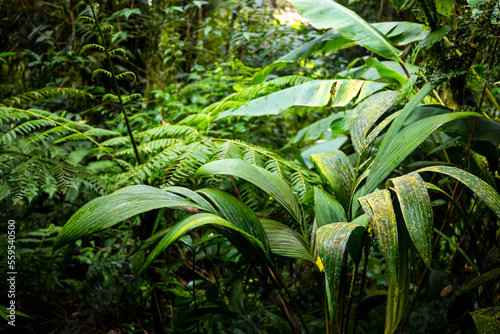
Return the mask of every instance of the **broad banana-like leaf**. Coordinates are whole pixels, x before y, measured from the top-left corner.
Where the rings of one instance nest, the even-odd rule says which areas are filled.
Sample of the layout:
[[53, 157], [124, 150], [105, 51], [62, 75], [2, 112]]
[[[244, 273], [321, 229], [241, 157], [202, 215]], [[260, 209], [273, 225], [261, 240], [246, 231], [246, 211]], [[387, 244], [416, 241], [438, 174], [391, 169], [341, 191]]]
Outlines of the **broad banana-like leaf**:
[[327, 0], [289, 0], [293, 5], [301, 11], [302, 16], [308, 20], [312, 25], [318, 29], [324, 29], [333, 28], [344, 37], [353, 41], [367, 48], [377, 54], [381, 56], [395, 61], [402, 62], [399, 56], [401, 51], [392, 46], [385, 36], [354, 12], [339, 4], [333, 1]]
[[303, 259], [315, 263], [314, 259], [309, 250], [306, 242], [299, 233], [284, 224], [268, 219], [261, 219], [260, 221], [265, 231], [272, 252], [278, 255], [287, 257]]
[[406, 83], [407, 82], [407, 78], [395, 70], [390, 68], [375, 58], [370, 58], [366, 61], [366, 65], [375, 68], [379, 74], [381, 78], [383, 78], [387, 80], [390, 79], [394, 80], [398, 85], [397, 84], [397, 89], [401, 89]]
[[350, 253], [356, 263], [358, 262], [362, 248], [364, 236], [366, 231], [364, 227], [355, 224], [343, 223], [325, 225], [319, 228], [316, 233], [316, 242], [318, 253], [326, 274], [328, 290], [327, 296], [329, 297], [328, 304], [330, 319], [332, 319], [335, 328], [339, 328], [339, 318], [338, 313], [343, 311], [339, 307], [340, 288], [345, 285], [341, 284], [345, 279], [344, 267], [343, 265], [348, 252]]
[[378, 242], [380, 251], [382, 252], [387, 264], [390, 276], [397, 282], [398, 272], [397, 274], [398, 256], [398, 234], [396, 218], [389, 190], [384, 189], [384, 190], [377, 191], [358, 199], [371, 224], [374, 234], [374, 235]]
[[295, 86], [255, 99], [241, 106], [224, 111], [219, 114], [216, 119], [219, 119], [230, 116], [258, 116], [276, 114], [293, 106], [303, 106], [316, 107], [325, 106], [330, 99], [331, 95], [330, 93], [335, 80], [314, 80]]
[[90, 201], [77, 211], [68, 221], [59, 233], [53, 246], [54, 251], [68, 244], [77, 240], [108, 228], [124, 220], [147, 211], [162, 208], [174, 208], [179, 209], [186, 208], [188, 212], [194, 209], [210, 211], [210, 209], [186, 200], [181, 197], [169, 192], [149, 186], [139, 185], [124, 188], [112, 194], [99, 197]]
[[289, 186], [286, 182], [274, 174], [262, 168], [250, 164], [244, 161], [237, 159], [226, 159], [214, 161], [204, 165], [197, 170], [195, 177], [204, 177], [212, 175], [230, 175], [241, 178], [255, 185], [271, 196], [288, 211], [289, 211], [296, 220], [302, 222], [302, 214], [299, 202]]
[[192, 230], [202, 226], [209, 225], [215, 228], [225, 228], [236, 232], [247, 240], [255, 247], [263, 251], [267, 256], [266, 248], [261, 241], [221, 217], [207, 213], [201, 213], [190, 216], [175, 224], [162, 238], [148, 256], [138, 273], [139, 276], [154, 260], [162, 252], [181, 237]]
[[458, 180], [467, 186], [500, 218], [500, 196], [496, 190], [488, 184], [474, 175], [456, 167], [448, 166], [433, 166], [431, 167], [426, 167], [415, 171], [415, 173], [430, 172], [442, 173], [452, 177]]
[[375, 123], [399, 98], [399, 93], [394, 91], [384, 91], [371, 96], [356, 106], [352, 113], [350, 128], [351, 136], [354, 148], [359, 155], [369, 145], [365, 141], [368, 131]]
[[266, 252], [269, 252], [269, 244], [266, 235], [266, 233], [255, 213], [246, 205], [241, 201], [219, 189], [205, 188], [207, 189], [198, 190], [198, 193], [207, 197], [217, 208], [220, 212], [223, 218], [254, 237], [261, 241], [265, 248]]
[[476, 327], [478, 334], [487, 334], [498, 333], [500, 326], [500, 306], [493, 307], [489, 307], [480, 309], [473, 312], [467, 312], [472, 318]]
[[217, 115], [217, 120], [229, 116], [259, 116], [277, 114], [293, 106], [298, 106], [319, 107], [324, 106], [330, 101], [332, 87], [335, 82], [337, 88], [333, 94], [332, 106], [345, 106], [355, 97], [363, 85], [364, 81], [360, 80], [319, 80], [309, 81], [305, 83], [281, 90], [277, 92], [255, 99], [241, 106], [226, 110]]
[[[435, 130], [445, 123], [456, 119], [468, 117], [477, 117], [478, 113], [468, 112], [456, 112], [446, 114], [438, 115], [426, 118], [409, 125], [398, 133], [394, 135], [393, 140], [383, 148], [380, 148], [378, 153], [368, 175], [365, 191], [367, 193], [372, 191], [412, 152]], [[393, 121], [389, 132], [394, 124], [400, 118], [401, 114]]]
[[412, 241], [427, 267], [431, 269], [433, 234], [433, 213], [430, 198], [424, 181], [418, 174], [414, 173], [388, 180], [388, 185], [394, 189], [398, 198], [406, 226]]
[[343, 207], [346, 213], [348, 212], [350, 207], [350, 201], [354, 184], [354, 170], [347, 156], [342, 151], [335, 151], [331, 152], [321, 153], [311, 155], [311, 159], [322, 176], [332, 188], [336, 197]]
[[334, 196], [323, 190], [317, 187], [314, 187], [314, 194], [315, 216], [318, 228], [324, 225], [340, 222], [346, 222], [347, 220], [344, 208], [342, 206]]
[[355, 105], [359, 104], [362, 101], [376, 93], [380, 91], [389, 85], [389, 83], [380, 82], [372, 81], [366, 81], [361, 90], [355, 103]]

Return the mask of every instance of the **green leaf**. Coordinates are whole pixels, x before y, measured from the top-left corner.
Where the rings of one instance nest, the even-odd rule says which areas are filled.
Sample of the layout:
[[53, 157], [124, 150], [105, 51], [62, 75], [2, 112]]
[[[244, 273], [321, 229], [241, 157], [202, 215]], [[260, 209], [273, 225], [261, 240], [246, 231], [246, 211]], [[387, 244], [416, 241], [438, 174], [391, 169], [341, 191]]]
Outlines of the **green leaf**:
[[330, 105], [330, 107], [343, 107], [347, 105], [359, 92], [365, 81], [359, 80], [337, 80]]
[[371, 224], [374, 235], [378, 242], [380, 251], [381, 251], [386, 261], [389, 270], [389, 274], [397, 283], [398, 271], [397, 273], [398, 257], [398, 235], [396, 219], [389, 190], [384, 189], [359, 198], [359, 201]]
[[317, 247], [318, 253], [324, 268], [327, 280], [328, 292], [327, 294], [329, 298], [328, 306], [330, 318], [333, 319], [334, 328], [338, 328], [338, 313], [343, 312], [339, 307], [339, 300], [341, 287], [344, 286], [343, 281], [345, 280], [344, 265], [348, 251], [356, 262], [362, 249], [363, 239], [366, 231], [364, 227], [355, 224], [341, 223], [325, 225], [319, 228], [316, 233]]
[[323, 140], [319, 141], [313, 145], [307, 146], [301, 149], [301, 156], [304, 162], [309, 169], [313, 168], [313, 164], [311, 160], [311, 156], [315, 154], [323, 153], [328, 152], [339, 150], [342, 145], [349, 139], [346, 135], [340, 134], [335, 139], [327, 140]]
[[453, 10], [454, 0], [435, 0], [436, 9], [438, 13], [442, 15], [447, 17], [450, 16]]
[[[468, 117], [477, 117], [479, 114], [472, 112], [455, 112], [429, 117], [418, 121], [406, 127], [401, 131], [393, 136], [392, 141], [387, 144], [384, 148], [380, 148], [368, 175], [365, 191], [366, 194], [372, 191], [412, 152], [435, 130], [445, 123], [456, 119]], [[392, 127], [400, 118], [400, 113], [393, 122], [387, 134], [385, 135], [383, 145]]]
[[301, 236], [301, 235], [289, 227], [281, 223], [268, 219], [261, 219], [260, 221], [264, 229], [268, 239], [270, 247], [272, 252], [278, 255], [288, 257], [302, 259], [315, 263], [314, 259], [309, 250], [306, 241]]
[[397, 82], [398, 84], [397, 88], [399, 89], [405, 85], [407, 81], [407, 78], [402, 75], [397, 71], [387, 66], [378, 60], [374, 58], [370, 58], [366, 61], [366, 65], [375, 68], [379, 74], [381, 78], [387, 80], [387, 79], [391, 79]]
[[324, 29], [333, 28], [344, 37], [353, 41], [367, 48], [380, 56], [396, 61], [401, 62], [399, 55], [401, 51], [392, 46], [385, 36], [354, 12], [339, 4], [333, 1], [327, 0], [291, 0], [290, 2], [301, 11], [303, 17], [305, 17], [312, 25], [318, 29]]
[[316, 221], [318, 228], [324, 225], [340, 222], [347, 222], [347, 219], [344, 208], [342, 206], [335, 197], [323, 190], [317, 187], [314, 187], [314, 193], [315, 215]]
[[277, 114], [284, 110], [296, 105], [301, 106], [318, 107], [326, 105], [330, 99], [330, 93], [333, 85], [336, 80], [314, 80], [295, 86], [258, 98], [247, 103], [242, 106], [234, 108], [221, 112], [216, 119], [219, 119], [230, 116], [257, 116]]
[[250, 164], [244, 161], [236, 159], [226, 159], [214, 161], [204, 165], [197, 170], [195, 177], [204, 177], [212, 175], [230, 175], [241, 178], [255, 185], [271, 196], [283, 206], [286, 210], [290, 212], [295, 219], [300, 222], [302, 221], [302, 212], [298, 201], [288, 184], [283, 180], [274, 174], [262, 168]]
[[347, 213], [350, 206], [350, 202], [354, 184], [354, 170], [347, 156], [342, 151], [334, 151], [332, 152], [313, 154], [311, 158], [317, 169], [332, 188], [336, 197]]
[[303, 128], [298, 132], [293, 141], [294, 145], [304, 141], [316, 140], [320, 138], [330, 126], [334, 120], [345, 116], [344, 113], [337, 113], [316, 122], [315, 122], [308, 126]]
[[359, 154], [367, 148], [370, 144], [365, 141], [367, 135], [369, 130], [377, 121], [399, 98], [399, 93], [392, 91], [384, 91], [371, 96], [361, 103], [353, 110], [350, 126], [351, 137], [354, 147]]
[[473, 312], [467, 312], [472, 318], [475, 324], [478, 334], [486, 334], [497, 333], [500, 326], [500, 306], [493, 307], [489, 307], [480, 309]]
[[388, 180], [388, 185], [392, 186], [397, 195], [405, 222], [410, 236], [415, 246], [428, 268], [431, 269], [433, 234], [433, 213], [430, 199], [424, 180], [417, 174], [413, 173], [411, 174]]
[[198, 193], [203, 195], [208, 198], [214, 203], [221, 214], [223, 218], [242, 230], [253, 236], [257, 239], [261, 241], [265, 248], [266, 252], [269, 252], [269, 246], [265, 231], [255, 213], [246, 205], [241, 201], [219, 189], [205, 188], [207, 189], [198, 190]]
[[124, 188], [110, 195], [102, 196], [91, 201], [86, 204], [73, 215], [64, 226], [54, 242], [53, 249], [56, 250], [68, 244], [77, 240], [108, 228], [124, 220], [141, 213], [160, 208], [174, 208], [179, 209], [184, 208], [205, 210], [205, 208], [166, 191], [148, 186], [138, 185]]
[[442, 173], [452, 177], [458, 180], [467, 186], [500, 218], [500, 196], [496, 190], [484, 181], [466, 171], [455, 167], [447, 166], [431, 166], [433, 167], [428, 167], [417, 170], [415, 173], [430, 172]]
[[215, 214], [216, 212], [215, 208], [207, 201], [201, 196], [199, 195], [195, 192], [189, 189], [181, 187], [175, 186], [169, 186], [171, 187], [166, 187], [162, 189], [165, 190], [165, 191], [183, 196], [184, 197], [189, 198], [193, 201], [199, 205], [203, 207], [208, 211]]
[[236, 232], [250, 242], [252, 245], [266, 253], [266, 248], [260, 240], [235, 226], [235, 225], [220, 217], [212, 214], [205, 213], [201, 213], [190, 216], [175, 224], [162, 238], [148, 256], [137, 275], [140, 275], [154, 260], [160, 254], [173, 243], [190, 231], [201, 226], [210, 225], [215, 228], [219, 227], [228, 229]]

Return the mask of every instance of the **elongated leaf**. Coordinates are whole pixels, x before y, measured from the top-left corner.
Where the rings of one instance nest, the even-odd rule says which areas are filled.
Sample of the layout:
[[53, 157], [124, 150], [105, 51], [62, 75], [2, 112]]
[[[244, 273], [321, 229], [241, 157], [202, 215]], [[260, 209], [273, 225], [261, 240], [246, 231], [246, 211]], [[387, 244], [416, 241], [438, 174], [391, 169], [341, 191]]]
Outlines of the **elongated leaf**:
[[323, 190], [317, 187], [314, 187], [314, 193], [315, 215], [316, 221], [318, 228], [324, 225], [340, 222], [347, 222], [346, 214], [344, 209], [335, 197]]
[[334, 139], [319, 142], [309, 146], [304, 147], [301, 151], [301, 156], [304, 162], [309, 169], [313, 168], [314, 166], [311, 160], [311, 155], [318, 154], [322, 153], [335, 151], [339, 150], [342, 145], [349, 139], [346, 135], [340, 134]]
[[[468, 117], [475, 117], [479, 114], [471, 112], [457, 112], [429, 117], [416, 122], [406, 127], [395, 136], [391, 142], [387, 145], [385, 149], [380, 149], [370, 170], [367, 180], [365, 191], [370, 192], [374, 190], [402, 161], [426, 139], [429, 135], [443, 124], [456, 119]], [[401, 113], [392, 123], [391, 128], [401, 115]]]
[[253, 236], [262, 242], [267, 252], [269, 251], [269, 246], [265, 232], [259, 220], [253, 211], [241, 201], [219, 189], [212, 189], [208, 188], [197, 191], [198, 193], [203, 194], [213, 202], [222, 215], [222, 217], [242, 230]]
[[398, 84], [397, 88], [399, 89], [405, 85], [407, 81], [407, 78], [395, 70], [390, 68], [384, 64], [380, 61], [374, 58], [370, 58], [366, 61], [366, 65], [375, 68], [379, 74], [381, 78], [383, 78], [386, 80], [391, 79], [397, 82]]
[[493, 307], [489, 307], [480, 309], [473, 312], [467, 312], [472, 318], [475, 324], [478, 334], [487, 334], [498, 333], [500, 326], [500, 306]]
[[163, 190], [176, 194], [189, 198], [199, 205], [205, 208], [207, 212], [216, 213], [216, 211], [211, 204], [202, 197], [195, 192], [189, 189], [181, 187], [175, 186], [169, 186], [171, 187], [167, 187], [163, 188]]
[[261, 219], [260, 221], [264, 229], [268, 239], [271, 250], [275, 254], [288, 257], [303, 259], [315, 263], [314, 259], [309, 250], [306, 242], [301, 235], [289, 227], [281, 223], [268, 219]]
[[389, 271], [389, 273], [397, 283], [398, 237], [398, 235], [396, 219], [393, 207], [389, 190], [384, 189], [359, 198], [359, 201], [363, 209], [371, 223], [375, 237], [378, 241], [379, 247], [386, 261]]
[[399, 98], [399, 93], [392, 91], [387, 91], [385, 92], [381, 92], [371, 96], [357, 106], [353, 111], [350, 127], [352, 141], [354, 147], [359, 154], [367, 147], [367, 143], [365, 143], [365, 139], [368, 133], [368, 131], [375, 123]]
[[91, 201], [86, 204], [81, 208], [70, 218], [56, 238], [53, 248], [55, 250], [79, 239], [108, 228], [124, 220], [141, 213], [160, 208], [190, 208], [202, 210], [206, 210], [205, 208], [176, 195], [163, 190], [148, 186], [138, 185], [124, 188], [110, 195], [102, 196]]
[[321, 153], [312, 155], [311, 158], [317, 169], [332, 188], [336, 197], [343, 207], [346, 212], [348, 212], [353, 188], [354, 176], [354, 170], [347, 156], [342, 151], [334, 151], [332, 152]]
[[205, 177], [211, 175], [230, 175], [241, 178], [255, 185], [271, 196], [296, 218], [297, 221], [301, 222], [302, 216], [301, 209], [298, 201], [291, 189], [286, 182], [274, 174], [262, 168], [250, 164], [244, 161], [236, 159], [226, 159], [211, 162], [200, 167], [196, 172], [195, 177]]
[[335, 90], [330, 105], [332, 107], [342, 107], [347, 105], [350, 101], [356, 97], [364, 83], [364, 81], [360, 80], [336, 80]]
[[300, 130], [295, 137], [293, 142], [294, 144], [299, 143], [303, 141], [316, 140], [320, 138], [325, 131], [329, 128], [331, 124], [334, 120], [345, 116], [345, 113], [337, 113], [318, 121]]
[[327, 0], [289, 0], [293, 5], [300, 10], [302, 15], [317, 29], [323, 29], [334, 28], [344, 37], [356, 42], [377, 54], [391, 60], [401, 62], [399, 55], [401, 51], [392, 46], [386, 37], [358, 15], [345, 7], [333, 1]]
[[401, 208], [405, 223], [412, 241], [428, 268], [431, 268], [432, 255], [433, 229], [433, 213], [430, 199], [424, 180], [417, 174], [411, 174], [388, 180], [388, 185], [393, 187], [397, 195]]
[[230, 109], [221, 113], [216, 117], [219, 119], [230, 116], [258, 116], [276, 114], [293, 106], [301, 106], [318, 107], [326, 105], [330, 99], [330, 93], [335, 80], [318, 80], [307, 82], [303, 84], [291, 87], [256, 99], [249, 102], [242, 106]]
[[356, 263], [362, 248], [363, 238], [366, 231], [364, 227], [355, 224], [341, 223], [325, 225], [319, 228], [316, 233], [318, 254], [324, 267], [328, 283], [329, 309], [330, 318], [333, 319], [334, 327], [338, 329], [338, 312], [344, 311], [339, 309], [339, 302], [340, 290], [343, 285], [342, 283], [345, 279], [343, 264], [348, 252], [353, 255]]
[[415, 173], [430, 172], [442, 173], [452, 177], [458, 180], [467, 186], [500, 218], [500, 196], [497, 191], [484, 181], [462, 169], [450, 166], [431, 166], [433, 167], [428, 167], [417, 170]]
[[237, 232], [252, 244], [252, 245], [266, 253], [266, 249], [262, 242], [246, 232], [240, 229], [233, 224], [222, 218], [212, 214], [204, 213], [202, 214], [196, 214], [188, 217], [174, 225], [162, 238], [148, 256], [138, 273], [139, 276], [154, 260], [162, 252], [181, 237], [192, 230], [201, 226], [210, 225], [214, 227], [222, 227]]

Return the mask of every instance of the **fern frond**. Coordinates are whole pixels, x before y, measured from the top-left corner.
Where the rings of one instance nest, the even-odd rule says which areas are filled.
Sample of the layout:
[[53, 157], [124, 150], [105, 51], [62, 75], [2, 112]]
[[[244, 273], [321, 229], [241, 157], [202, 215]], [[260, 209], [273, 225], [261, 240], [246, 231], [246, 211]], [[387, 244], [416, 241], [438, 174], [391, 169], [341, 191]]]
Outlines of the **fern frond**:
[[123, 54], [124, 57], [127, 58], [126, 56], [126, 52], [125, 49], [121, 48], [118, 48], [111, 50], [109, 52], [108, 51], [109, 55], [116, 55], [118, 52]]
[[0, 181], [0, 201], [1, 201], [6, 198], [10, 195], [10, 188], [6, 182], [2, 181]]
[[20, 124], [4, 134], [1, 138], [0, 141], [4, 142], [11, 141], [15, 138], [21, 135], [26, 135], [32, 132], [44, 127], [54, 126], [58, 125], [56, 123], [50, 120], [44, 119], [34, 119], [36, 120], [31, 120]]
[[84, 21], [88, 21], [93, 24], [94, 22], [95, 24], [95, 19], [91, 18], [92, 17], [83, 16], [79, 16], [75, 23], [79, 22], [80, 20]]
[[135, 82], [137, 79], [135, 73], [134, 73], [130, 71], [126, 71], [126, 72], [121, 73], [117, 75], [116, 74], [116, 79], [121, 79], [125, 78], [126, 75], [130, 75], [134, 78], [133, 82]]
[[73, 88], [63, 88], [48, 87], [40, 89], [20, 94], [3, 100], [3, 104], [12, 107], [16, 105], [20, 106], [29, 103], [61, 96], [73, 96], [88, 97], [93, 98], [92, 94], [89, 93], [84, 90], [77, 89]]
[[119, 101], [118, 97], [115, 95], [110, 93], [106, 93], [108, 94], [103, 95], [102, 100], [104, 102], [112, 101], [116, 102]]
[[0, 105], [0, 125], [4, 124], [8, 124], [17, 123], [24, 120], [28, 120], [32, 117], [29, 113], [22, 109], [13, 108], [9, 107], [1, 107]]
[[143, 98], [141, 94], [137, 93], [133, 94], [127, 95], [122, 97], [124, 103], [130, 102], [129, 101], [134, 99], [141, 100]]
[[145, 131], [136, 134], [139, 137], [151, 137], [152, 139], [156, 139], [168, 137], [173, 138], [183, 138], [191, 140], [197, 137], [199, 134], [196, 128], [190, 126], [184, 125], [173, 125], [163, 126], [164, 125], [149, 129]]
[[91, 43], [92, 44], [87, 44], [83, 46], [79, 53], [79, 55], [82, 55], [86, 50], [91, 49], [96, 49], [102, 52], [105, 52], [105, 48], [99, 44]]
[[110, 30], [110, 33], [113, 34], [113, 29], [115, 28], [111, 25], [109, 24], [105, 24], [100, 26], [100, 30], [103, 32], [107, 30]]
[[93, 80], [91, 81], [93, 81], [96, 75], [99, 74], [103, 74], [109, 77], [110, 78], [112, 78], [112, 73], [106, 70], [102, 69], [97, 69], [93, 71], [91, 79]]
[[[176, 138], [164, 138], [162, 139], [154, 140], [140, 145], [137, 147], [140, 153], [149, 155], [154, 154], [160, 150], [163, 150], [172, 145], [184, 142], [182, 139]], [[133, 148], [127, 148], [116, 153], [115, 155], [120, 156], [133, 156], [134, 154]]]
[[121, 146], [130, 145], [130, 137], [126, 136], [121, 136], [119, 137], [111, 138], [101, 143], [102, 146], [106, 147]]
[[28, 139], [28, 143], [33, 144], [40, 144], [51, 139], [56, 136], [59, 137], [66, 136], [73, 132], [73, 131], [63, 126], [57, 126], [53, 128], [35, 135], [29, 138]]
[[182, 183], [192, 176], [200, 166], [208, 162], [212, 155], [211, 141], [204, 141], [202, 142], [196, 142], [187, 146], [185, 152], [177, 158], [177, 160], [170, 170], [170, 172], [167, 177], [167, 184], [172, 185]]

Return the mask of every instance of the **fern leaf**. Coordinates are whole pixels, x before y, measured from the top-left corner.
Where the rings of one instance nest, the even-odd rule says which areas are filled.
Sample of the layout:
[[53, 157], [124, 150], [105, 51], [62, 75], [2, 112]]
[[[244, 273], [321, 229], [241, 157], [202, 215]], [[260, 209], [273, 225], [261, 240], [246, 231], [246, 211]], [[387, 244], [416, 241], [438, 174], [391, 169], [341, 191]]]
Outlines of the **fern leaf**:
[[95, 70], [94, 70], [91, 78], [92, 80], [93, 81], [96, 75], [99, 74], [103, 74], [109, 77], [110, 78], [112, 78], [112, 76], [111, 72], [108, 71], [103, 69], [97, 69]]
[[105, 52], [105, 48], [99, 44], [91, 43], [92, 44], [87, 44], [83, 46], [79, 53], [79, 55], [82, 55], [86, 50], [91, 49], [96, 49], [102, 52]]
[[126, 72], [121, 73], [117, 75], [116, 74], [116, 79], [121, 79], [125, 78], [126, 75], [130, 75], [134, 78], [133, 82], [137, 81], [136, 80], [136, 76], [135, 73], [134, 73], [130, 71], [126, 71]]

